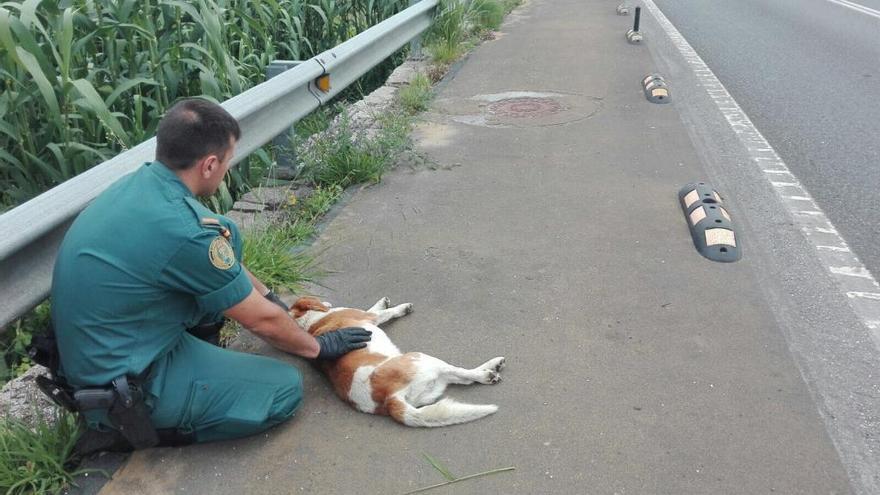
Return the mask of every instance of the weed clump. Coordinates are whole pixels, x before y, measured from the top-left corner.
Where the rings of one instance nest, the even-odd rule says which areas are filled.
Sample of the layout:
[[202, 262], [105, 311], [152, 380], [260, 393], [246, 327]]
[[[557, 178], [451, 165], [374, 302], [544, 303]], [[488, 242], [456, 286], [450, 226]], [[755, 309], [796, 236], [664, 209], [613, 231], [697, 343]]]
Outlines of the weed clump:
[[68, 466], [71, 461], [73, 449], [80, 432], [80, 427], [74, 415], [59, 409], [57, 418], [53, 421], [49, 418], [41, 418], [34, 429], [19, 421], [11, 419], [0, 419], [0, 492], [13, 495], [37, 493], [58, 493], [72, 484], [75, 477], [88, 471], [86, 470], [70, 470]]
[[410, 82], [410, 84], [400, 89], [398, 96], [401, 105], [405, 112], [411, 115], [427, 110], [430, 101], [432, 96], [431, 87], [431, 82], [426, 75], [419, 73]]

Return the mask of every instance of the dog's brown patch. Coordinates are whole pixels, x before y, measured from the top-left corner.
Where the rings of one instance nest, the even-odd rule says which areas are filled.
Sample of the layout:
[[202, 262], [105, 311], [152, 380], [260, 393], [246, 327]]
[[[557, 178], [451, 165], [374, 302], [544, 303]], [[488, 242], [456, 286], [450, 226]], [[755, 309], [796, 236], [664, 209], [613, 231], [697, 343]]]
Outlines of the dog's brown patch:
[[351, 402], [349, 396], [351, 389], [354, 374], [361, 366], [377, 366], [388, 358], [388, 356], [369, 352], [364, 349], [352, 351], [336, 361], [324, 362], [322, 365], [323, 370], [328, 376], [332, 383], [337, 394], [345, 401]]
[[402, 424], [406, 424], [405, 420], [406, 404], [404, 401], [395, 397], [389, 397], [385, 404], [387, 414], [397, 421]]
[[399, 406], [394, 404], [392, 395], [407, 386], [412, 380], [416, 372], [415, 362], [421, 354], [417, 353], [407, 353], [391, 359], [376, 369], [370, 377], [370, 382], [373, 401], [378, 405], [375, 414], [388, 415]]
[[357, 327], [367, 323], [375, 324], [378, 315], [357, 309], [342, 309], [328, 314], [310, 326], [308, 332], [314, 336], [318, 336], [326, 332], [348, 327]]
[[294, 318], [300, 318], [307, 312], [311, 310], [323, 312], [326, 312], [330, 309], [322, 303], [318, 298], [310, 296], [301, 297], [295, 302], [291, 308], [291, 313]]

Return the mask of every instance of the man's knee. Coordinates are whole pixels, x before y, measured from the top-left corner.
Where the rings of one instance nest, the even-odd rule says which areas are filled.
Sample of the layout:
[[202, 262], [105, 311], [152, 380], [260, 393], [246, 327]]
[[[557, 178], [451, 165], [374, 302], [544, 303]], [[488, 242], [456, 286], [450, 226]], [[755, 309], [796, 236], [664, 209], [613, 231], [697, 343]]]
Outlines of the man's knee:
[[286, 365], [280, 376], [281, 385], [275, 395], [273, 402], [270, 418], [275, 421], [280, 422], [285, 420], [292, 416], [299, 408], [302, 402], [303, 394], [302, 376], [298, 369]]

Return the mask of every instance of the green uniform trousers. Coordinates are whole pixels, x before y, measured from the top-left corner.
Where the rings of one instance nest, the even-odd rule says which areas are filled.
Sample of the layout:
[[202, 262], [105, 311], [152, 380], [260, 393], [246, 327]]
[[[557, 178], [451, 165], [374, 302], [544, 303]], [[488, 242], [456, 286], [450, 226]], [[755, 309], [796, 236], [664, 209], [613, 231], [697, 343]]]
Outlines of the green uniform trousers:
[[242, 437], [263, 431], [290, 418], [302, 403], [302, 376], [296, 368], [274, 359], [219, 348], [185, 333], [177, 346], [153, 364], [144, 387], [148, 394], [148, 402], [152, 407], [152, 420], [156, 429], [175, 428], [185, 433], [193, 433], [197, 443]]

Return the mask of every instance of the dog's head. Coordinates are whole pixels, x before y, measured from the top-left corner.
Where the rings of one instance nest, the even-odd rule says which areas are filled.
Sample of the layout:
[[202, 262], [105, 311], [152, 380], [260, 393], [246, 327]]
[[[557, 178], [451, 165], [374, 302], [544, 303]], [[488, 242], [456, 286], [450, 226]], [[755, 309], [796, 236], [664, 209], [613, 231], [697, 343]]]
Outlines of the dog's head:
[[291, 307], [290, 312], [294, 319], [299, 319], [309, 311], [327, 312], [330, 308], [317, 298], [312, 296], [299, 297]]

